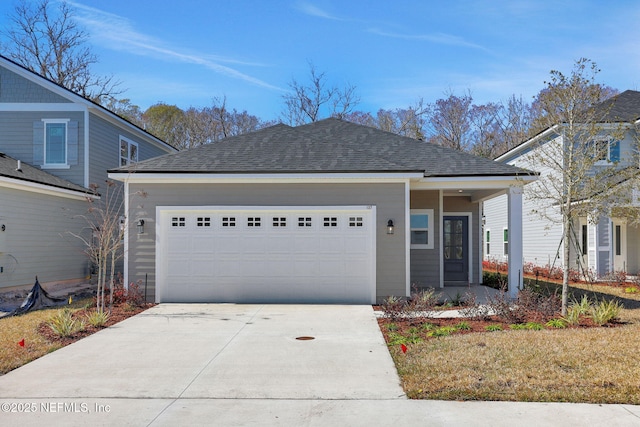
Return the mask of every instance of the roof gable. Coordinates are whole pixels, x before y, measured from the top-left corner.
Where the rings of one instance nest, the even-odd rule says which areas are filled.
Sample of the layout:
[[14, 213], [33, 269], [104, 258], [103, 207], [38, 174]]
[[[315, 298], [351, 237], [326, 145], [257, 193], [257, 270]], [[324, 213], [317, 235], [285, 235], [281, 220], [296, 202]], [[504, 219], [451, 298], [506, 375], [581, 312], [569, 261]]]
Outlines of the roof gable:
[[192, 149], [140, 162], [133, 166], [114, 170], [109, 172], [157, 173], [361, 173], [418, 172], [426, 176], [520, 175], [529, 173], [528, 171], [443, 147], [337, 119], [332, 118], [296, 127], [280, 124], [254, 132], [233, 137]]

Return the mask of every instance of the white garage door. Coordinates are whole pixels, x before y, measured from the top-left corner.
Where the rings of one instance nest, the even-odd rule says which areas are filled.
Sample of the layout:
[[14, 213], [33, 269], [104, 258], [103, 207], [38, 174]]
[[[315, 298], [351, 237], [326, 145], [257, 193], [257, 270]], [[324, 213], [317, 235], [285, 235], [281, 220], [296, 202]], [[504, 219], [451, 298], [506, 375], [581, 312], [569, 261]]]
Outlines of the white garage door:
[[157, 207], [156, 272], [156, 301], [161, 302], [225, 302], [252, 303], [256, 302], [355, 303], [375, 303], [375, 208], [363, 206], [343, 207], [201, 207], [193, 208]]

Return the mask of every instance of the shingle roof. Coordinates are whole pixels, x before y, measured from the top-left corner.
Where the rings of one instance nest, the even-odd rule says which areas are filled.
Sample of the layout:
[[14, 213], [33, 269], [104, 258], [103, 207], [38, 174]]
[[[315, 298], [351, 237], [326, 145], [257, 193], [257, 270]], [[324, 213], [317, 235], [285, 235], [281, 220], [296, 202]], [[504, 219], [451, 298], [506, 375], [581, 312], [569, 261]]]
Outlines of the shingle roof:
[[93, 191], [51, 174], [21, 161], [21, 166], [18, 170], [18, 161], [15, 159], [3, 153], [0, 153], [0, 177], [5, 177], [49, 186], [78, 192], [88, 194], [95, 194]]
[[156, 173], [295, 173], [418, 172], [430, 177], [497, 175], [511, 176], [531, 173], [525, 170], [451, 149], [382, 131], [377, 129], [332, 118], [297, 127], [280, 124], [254, 132], [224, 139], [224, 140], [177, 153], [165, 155], [141, 162], [129, 167], [112, 170], [108, 172]]
[[603, 121], [620, 122], [634, 122], [640, 118], [640, 92], [631, 90], [627, 90], [599, 104], [596, 108], [596, 112], [602, 114], [603, 118]]

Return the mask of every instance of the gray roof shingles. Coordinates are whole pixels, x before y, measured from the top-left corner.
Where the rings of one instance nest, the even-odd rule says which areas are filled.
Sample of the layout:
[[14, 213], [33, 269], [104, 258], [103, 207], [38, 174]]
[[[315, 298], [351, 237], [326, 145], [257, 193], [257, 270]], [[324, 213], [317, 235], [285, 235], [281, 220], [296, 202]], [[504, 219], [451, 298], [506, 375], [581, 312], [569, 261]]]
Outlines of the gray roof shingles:
[[505, 176], [528, 175], [529, 171], [418, 140], [400, 136], [373, 128], [331, 118], [296, 127], [280, 124], [254, 132], [227, 138], [218, 142], [140, 162], [129, 167], [114, 169], [108, 172], [157, 173], [360, 173], [419, 172], [428, 177], [479, 176]]
[[596, 112], [603, 115], [603, 121], [618, 122], [634, 122], [640, 118], [640, 92], [631, 90], [627, 90], [599, 104], [596, 108]]
[[88, 189], [34, 167], [22, 161], [21, 166], [18, 171], [18, 160], [0, 152], [0, 177], [5, 177], [19, 180], [73, 191], [86, 194], [96, 194]]

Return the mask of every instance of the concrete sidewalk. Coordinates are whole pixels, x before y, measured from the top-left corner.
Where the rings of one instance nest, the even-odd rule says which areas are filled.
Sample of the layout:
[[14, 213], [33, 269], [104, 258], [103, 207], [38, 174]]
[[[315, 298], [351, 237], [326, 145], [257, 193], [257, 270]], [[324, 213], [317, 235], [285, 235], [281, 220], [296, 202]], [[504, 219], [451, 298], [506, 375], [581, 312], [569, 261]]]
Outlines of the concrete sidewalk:
[[164, 426], [185, 425], [325, 425], [374, 426], [401, 423], [405, 425], [493, 425], [550, 426], [579, 424], [621, 426], [640, 425], [640, 407], [627, 405], [590, 405], [531, 403], [411, 401], [405, 398], [398, 376], [370, 306], [254, 305], [208, 304], [162, 304], [0, 377], [0, 425], [63, 425], [67, 426], [104, 425]]

